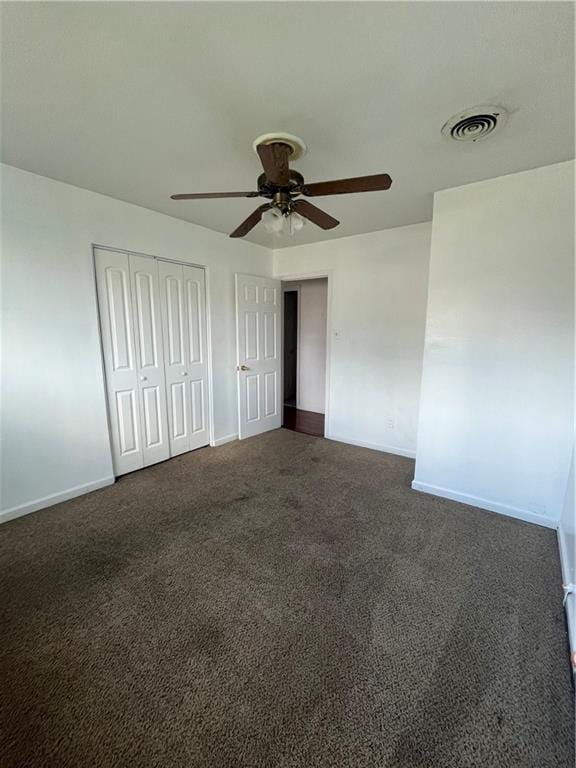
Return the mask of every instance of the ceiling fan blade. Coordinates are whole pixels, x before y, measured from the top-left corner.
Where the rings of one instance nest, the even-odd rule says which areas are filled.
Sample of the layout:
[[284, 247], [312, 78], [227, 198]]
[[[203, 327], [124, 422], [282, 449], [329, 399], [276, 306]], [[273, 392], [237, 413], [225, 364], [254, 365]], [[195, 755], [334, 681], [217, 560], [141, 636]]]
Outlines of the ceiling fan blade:
[[391, 177], [387, 174], [379, 174], [375, 175], [307, 184], [302, 185], [300, 189], [301, 193], [306, 196], [316, 196], [345, 194], [363, 192], [386, 190], [390, 188], [392, 181]]
[[249, 192], [240, 192], [218, 193], [203, 193], [179, 194], [171, 195], [171, 199], [176, 200], [208, 199], [223, 198], [250, 198], [259, 196], [259, 192], [251, 191]]
[[292, 149], [287, 144], [279, 143], [273, 143], [271, 144], [261, 144], [257, 146], [257, 151], [263, 166], [267, 181], [276, 186], [287, 186], [290, 181], [289, 159]]
[[293, 207], [295, 211], [315, 224], [325, 230], [334, 228], [339, 225], [340, 222], [319, 208], [307, 201], [299, 199], [294, 202]]
[[272, 207], [270, 204], [264, 204], [255, 209], [230, 235], [231, 238], [239, 238], [244, 236], [259, 223], [264, 212]]

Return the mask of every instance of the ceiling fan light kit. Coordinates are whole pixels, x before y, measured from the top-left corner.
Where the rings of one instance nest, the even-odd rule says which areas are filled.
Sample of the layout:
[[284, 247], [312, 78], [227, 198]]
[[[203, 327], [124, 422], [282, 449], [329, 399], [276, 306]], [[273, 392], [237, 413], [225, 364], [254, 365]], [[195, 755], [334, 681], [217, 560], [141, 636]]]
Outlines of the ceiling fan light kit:
[[284, 226], [282, 214], [275, 208], [271, 208], [264, 212], [262, 218], [262, 222], [266, 231], [271, 234], [278, 234], [282, 232]]
[[292, 236], [303, 228], [305, 224], [305, 219], [296, 212], [292, 212], [285, 216], [277, 207], [271, 207], [269, 210], [264, 212], [262, 216], [262, 222], [266, 231], [271, 234], [280, 235], [287, 235]]
[[301, 196], [310, 197], [385, 190], [390, 188], [392, 180], [388, 174], [383, 174], [307, 184], [301, 174], [289, 168], [289, 162], [304, 156], [307, 147], [299, 137], [285, 133], [269, 133], [258, 137], [253, 144], [254, 151], [258, 154], [264, 171], [257, 179], [257, 191], [222, 193], [196, 193], [171, 195], [172, 199], [179, 200], [250, 197], [262, 197], [270, 201], [260, 206], [229, 235], [234, 238], [243, 237], [261, 221], [269, 233], [292, 235], [301, 230], [307, 219], [326, 231], [339, 225], [339, 221], [308, 201], [296, 198]]

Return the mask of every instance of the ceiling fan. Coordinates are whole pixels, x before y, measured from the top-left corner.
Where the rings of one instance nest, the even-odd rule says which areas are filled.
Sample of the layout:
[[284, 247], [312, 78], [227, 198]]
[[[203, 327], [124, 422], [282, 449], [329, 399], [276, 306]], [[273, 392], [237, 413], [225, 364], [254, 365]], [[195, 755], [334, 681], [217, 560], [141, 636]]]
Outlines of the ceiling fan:
[[229, 236], [233, 238], [243, 237], [263, 219], [267, 230], [273, 232], [286, 231], [286, 225], [291, 234], [302, 227], [305, 218], [325, 230], [335, 228], [340, 222], [307, 200], [296, 198], [346, 194], [390, 189], [392, 180], [388, 174], [382, 174], [306, 184], [303, 175], [289, 168], [289, 162], [298, 158], [307, 150], [303, 140], [290, 134], [279, 133], [260, 136], [252, 145], [260, 158], [264, 171], [257, 179], [257, 191], [218, 193], [196, 193], [171, 195], [172, 200], [185, 200], [227, 198], [250, 198], [261, 197], [270, 201], [258, 206]]

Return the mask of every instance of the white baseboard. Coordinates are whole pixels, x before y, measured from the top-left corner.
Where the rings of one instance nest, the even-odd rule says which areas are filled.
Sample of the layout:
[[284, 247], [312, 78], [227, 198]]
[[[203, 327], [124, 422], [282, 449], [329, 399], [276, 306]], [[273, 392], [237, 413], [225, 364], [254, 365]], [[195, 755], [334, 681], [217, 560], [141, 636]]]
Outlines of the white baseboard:
[[217, 447], [233, 441], [238, 440], [238, 434], [231, 434], [215, 439], [212, 444], [212, 447]]
[[325, 438], [331, 440], [356, 446], [393, 454], [409, 458], [415, 459], [416, 455], [415, 451], [395, 446], [369, 443], [367, 442], [354, 440], [326, 433]]
[[431, 485], [415, 480], [413, 480], [411, 485], [412, 489], [418, 491], [460, 502], [465, 504], [501, 514], [531, 523], [554, 529], [558, 528], [558, 519], [545, 516], [526, 510], [472, 495], [437, 486]]
[[96, 481], [73, 487], [64, 491], [53, 494], [1, 511], [0, 512], [0, 524], [19, 517], [90, 492], [115, 483], [115, 478], [111, 476]]
[[570, 574], [569, 561], [568, 545], [562, 524], [560, 524], [557, 531], [558, 543], [562, 572], [563, 582], [566, 585], [571, 583], [572, 579]]
[[571, 665], [573, 674], [576, 676], [576, 594], [572, 593], [566, 599], [565, 607], [568, 629]]
[[569, 567], [569, 556], [568, 545], [562, 525], [560, 525], [557, 532], [559, 552], [562, 572], [563, 587], [566, 592], [565, 606], [567, 621], [569, 641], [571, 656], [572, 671], [576, 675], [576, 585], [572, 582], [573, 577]]

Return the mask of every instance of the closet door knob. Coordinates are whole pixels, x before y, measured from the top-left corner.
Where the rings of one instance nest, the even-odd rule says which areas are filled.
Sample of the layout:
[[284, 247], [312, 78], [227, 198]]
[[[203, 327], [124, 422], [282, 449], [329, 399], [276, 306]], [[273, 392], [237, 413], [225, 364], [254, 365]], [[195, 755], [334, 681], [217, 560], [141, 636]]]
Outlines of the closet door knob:
[[140, 379], [142, 381], [146, 381], [147, 379], [147, 377], [145, 376], [141, 376]]
[[188, 374], [187, 372], [183, 372], [182, 374], [183, 376], [187, 376]]

